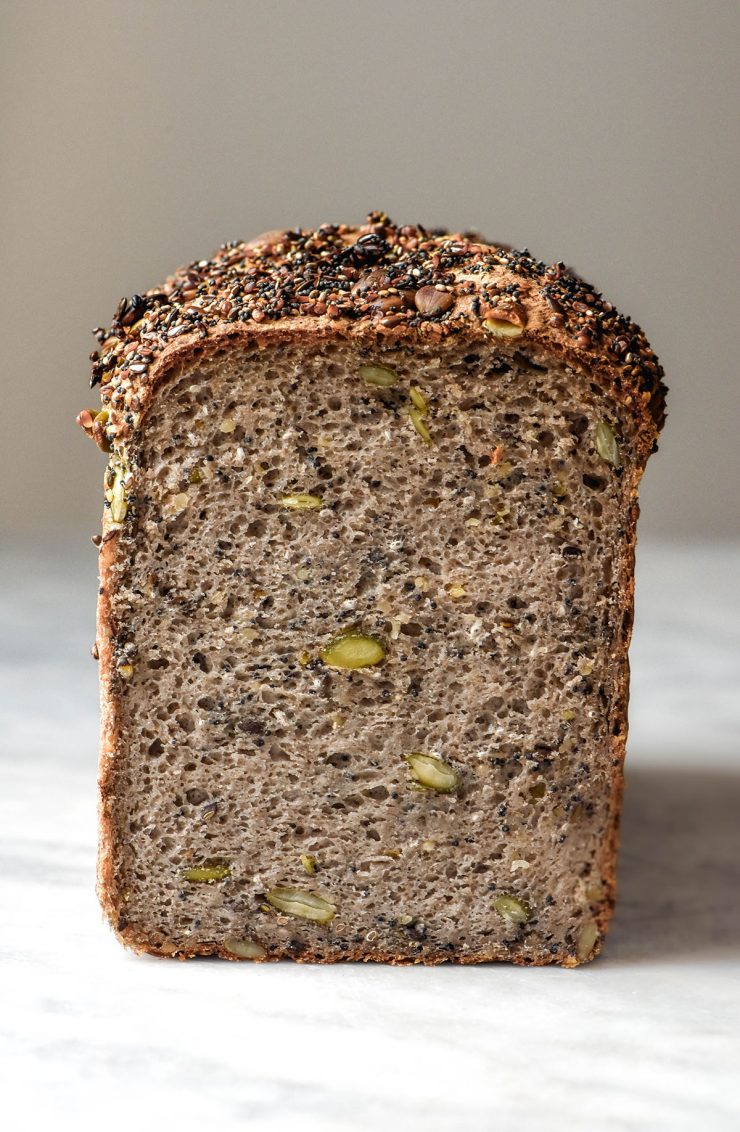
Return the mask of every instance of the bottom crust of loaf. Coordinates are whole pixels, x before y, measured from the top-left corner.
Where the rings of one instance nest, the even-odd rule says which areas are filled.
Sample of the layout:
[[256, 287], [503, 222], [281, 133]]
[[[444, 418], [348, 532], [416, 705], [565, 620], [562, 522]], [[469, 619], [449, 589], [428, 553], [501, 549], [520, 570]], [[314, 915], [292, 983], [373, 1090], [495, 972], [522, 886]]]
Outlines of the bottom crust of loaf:
[[238, 956], [216, 945], [190, 948], [179, 948], [165, 941], [154, 942], [123, 930], [116, 933], [124, 946], [140, 954], [146, 954], [157, 958], [185, 960], [208, 959], [220, 959], [232, 962], [270, 963], [288, 961], [308, 964], [363, 963], [377, 963], [395, 966], [438, 966], [446, 964], [472, 966], [506, 963], [531, 967], [554, 965], [566, 968], [574, 968], [594, 960], [599, 955], [609, 922], [603, 917], [600, 926], [599, 941], [588, 955], [581, 958], [569, 951], [559, 948], [555, 951], [527, 954], [500, 947], [489, 952], [473, 955], [437, 951], [411, 956], [385, 951], [348, 947], [347, 951], [304, 951], [299, 953], [289, 950], [250, 957]]

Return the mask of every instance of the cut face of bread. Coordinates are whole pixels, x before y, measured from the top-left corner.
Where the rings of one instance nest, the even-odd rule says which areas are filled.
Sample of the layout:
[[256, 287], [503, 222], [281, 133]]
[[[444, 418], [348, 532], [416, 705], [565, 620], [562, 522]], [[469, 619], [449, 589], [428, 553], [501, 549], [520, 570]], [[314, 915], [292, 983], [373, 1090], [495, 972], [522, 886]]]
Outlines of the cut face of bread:
[[107, 481], [116, 534], [102, 548], [106, 558], [99, 639], [104, 668], [103, 837], [100, 887], [108, 913], [125, 942], [160, 953], [330, 960], [580, 962], [597, 951], [611, 911], [625, 732], [636, 491], [645, 456], [623, 399], [552, 353], [493, 334], [416, 343], [276, 334], [185, 357], [158, 384], [139, 427]]

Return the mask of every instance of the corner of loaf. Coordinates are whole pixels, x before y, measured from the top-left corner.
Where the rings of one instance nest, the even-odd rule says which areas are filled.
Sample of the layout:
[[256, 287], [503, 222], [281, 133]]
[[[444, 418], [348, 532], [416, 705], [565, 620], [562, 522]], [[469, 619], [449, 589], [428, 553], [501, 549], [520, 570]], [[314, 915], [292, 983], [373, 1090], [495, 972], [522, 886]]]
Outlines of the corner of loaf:
[[432, 233], [373, 212], [364, 226], [274, 232], [179, 270], [162, 287], [122, 300], [110, 328], [99, 329], [91, 383], [101, 387], [102, 406], [81, 412], [79, 422], [107, 454], [98, 626], [102, 713], [99, 890], [105, 911], [124, 944], [160, 955], [262, 960], [579, 964], [599, 952], [614, 904], [616, 854], [625, 743], [638, 484], [665, 417], [662, 371], [641, 330], [565, 268], [465, 235]]

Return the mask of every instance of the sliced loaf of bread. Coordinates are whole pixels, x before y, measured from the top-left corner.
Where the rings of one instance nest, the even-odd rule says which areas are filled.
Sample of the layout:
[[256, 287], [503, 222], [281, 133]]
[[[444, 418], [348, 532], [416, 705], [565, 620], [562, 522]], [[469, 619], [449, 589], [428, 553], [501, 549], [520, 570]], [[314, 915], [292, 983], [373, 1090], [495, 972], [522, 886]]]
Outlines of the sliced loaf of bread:
[[181, 269], [160, 288], [122, 301], [93, 358], [93, 384], [101, 384], [102, 409], [80, 413], [80, 422], [108, 454], [97, 638], [102, 694], [99, 892], [106, 913], [124, 944], [161, 955], [333, 961], [579, 963], [598, 952], [612, 909], [625, 743], [638, 484], [665, 415], [662, 372], [640, 329], [564, 268], [467, 236], [397, 226], [378, 212], [363, 226], [272, 233]]

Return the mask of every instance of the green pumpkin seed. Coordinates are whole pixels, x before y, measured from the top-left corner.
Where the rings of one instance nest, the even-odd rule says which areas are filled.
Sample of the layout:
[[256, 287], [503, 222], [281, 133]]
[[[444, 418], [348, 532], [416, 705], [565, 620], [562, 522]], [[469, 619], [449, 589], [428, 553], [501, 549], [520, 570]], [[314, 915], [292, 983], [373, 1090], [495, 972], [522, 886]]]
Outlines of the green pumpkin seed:
[[321, 496], [305, 493], [298, 493], [282, 496], [280, 499], [281, 506], [288, 509], [297, 510], [301, 510], [318, 509], [323, 507], [323, 500]]
[[116, 460], [109, 466], [112, 477], [111, 487], [106, 493], [106, 497], [110, 505], [111, 520], [115, 523], [122, 523], [126, 516], [128, 508], [124, 481], [127, 474], [126, 466], [122, 461]]
[[335, 668], [356, 669], [375, 665], [384, 660], [386, 653], [385, 647], [381, 641], [375, 637], [354, 631], [350, 631], [335, 638], [321, 650], [320, 655], [325, 664]]
[[336, 907], [328, 901], [314, 893], [304, 890], [278, 887], [272, 889], [266, 894], [266, 898], [270, 905], [282, 913], [320, 923], [328, 923], [333, 919], [336, 913]]
[[385, 388], [395, 385], [399, 380], [398, 376], [393, 370], [386, 366], [378, 364], [360, 366], [358, 372], [365, 382], [376, 387]]
[[453, 793], [459, 788], [460, 782], [457, 772], [448, 764], [437, 757], [419, 752], [414, 752], [405, 756], [413, 780], [419, 785], [427, 789], [442, 793]]
[[428, 412], [428, 405], [421, 391], [416, 387], [412, 386], [410, 389], [410, 397], [413, 404], [418, 409], [420, 413], [425, 414]]
[[599, 939], [599, 933], [597, 925], [594, 920], [588, 920], [581, 926], [576, 939], [576, 953], [577, 957], [580, 961], [584, 961], [589, 958], [595, 947]]
[[266, 953], [264, 947], [255, 941], [248, 939], [242, 939], [231, 937], [225, 940], [223, 944], [225, 950], [239, 958], [246, 959], [260, 959], [265, 957]]
[[597, 424], [595, 432], [595, 445], [598, 453], [604, 461], [616, 468], [621, 468], [621, 461], [619, 445], [614, 431], [608, 422], [602, 420]]
[[229, 864], [221, 862], [212, 862], [184, 870], [183, 874], [183, 878], [192, 883], [211, 883], [225, 879], [231, 875], [231, 868]]
[[531, 917], [532, 913], [530, 908], [525, 902], [520, 900], [509, 894], [501, 894], [494, 899], [494, 910], [511, 925], [518, 926], [525, 924]]
[[412, 406], [409, 410], [409, 417], [416, 431], [427, 445], [432, 445], [432, 437], [430, 432], [423, 419], [423, 414], [416, 406]]

